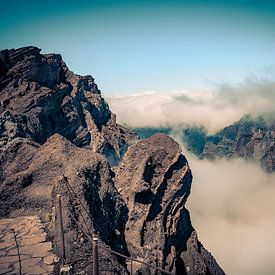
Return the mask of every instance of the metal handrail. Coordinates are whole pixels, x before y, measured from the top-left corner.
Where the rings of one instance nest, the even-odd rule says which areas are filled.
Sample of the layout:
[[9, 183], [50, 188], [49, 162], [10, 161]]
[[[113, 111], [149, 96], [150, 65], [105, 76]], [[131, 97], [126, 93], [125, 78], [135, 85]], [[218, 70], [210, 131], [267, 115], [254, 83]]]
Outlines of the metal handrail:
[[176, 275], [176, 273], [170, 272], [159, 267], [149, 264], [145, 262], [132, 257], [127, 256], [118, 252], [114, 251], [111, 249], [103, 245], [99, 244], [98, 243], [98, 247], [102, 248], [114, 254], [131, 261], [140, 263], [145, 265], [151, 268], [153, 268], [166, 274], [175, 275]]
[[[64, 177], [65, 182], [67, 187], [70, 193], [70, 190], [74, 195], [77, 200], [84, 210], [89, 217], [90, 215], [90, 214], [86, 208], [83, 204], [78, 196], [72, 187], [69, 183], [66, 177]], [[85, 219], [81, 212], [80, 213], [80, 214], [86, 227], [87, 231], [90, 231], [90, 226], [87, 225], [89, 224], [87, 224]], [[93, 232], [91, 232], [91, 236], [93, 239]]]

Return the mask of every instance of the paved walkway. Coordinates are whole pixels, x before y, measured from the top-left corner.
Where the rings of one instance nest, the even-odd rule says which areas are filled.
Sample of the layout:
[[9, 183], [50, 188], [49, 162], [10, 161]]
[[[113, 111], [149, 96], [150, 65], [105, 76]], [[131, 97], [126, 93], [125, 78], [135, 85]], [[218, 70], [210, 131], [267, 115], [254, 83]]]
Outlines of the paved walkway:
[[46, 235], [39, 217], [35, 216], [24, 216], [11, 219], [0, 219], [0, 274], [20, 274], [20, 269], [22, 274], [51, 274], [58, 259], [56, 255], [51, 252], [52, 248], [52, 243], [46, 240]]

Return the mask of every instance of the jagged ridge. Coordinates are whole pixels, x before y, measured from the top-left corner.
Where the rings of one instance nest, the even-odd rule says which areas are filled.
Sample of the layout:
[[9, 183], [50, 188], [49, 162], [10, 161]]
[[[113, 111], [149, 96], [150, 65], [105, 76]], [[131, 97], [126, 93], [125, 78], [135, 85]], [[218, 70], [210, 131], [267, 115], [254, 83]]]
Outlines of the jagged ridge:
[[0, 86], [1, 90], [0, 97], [0, 148], [16, 137], [22, 137], [29, 138], [41, 144], [45, 142], [52, 134], [58, 133], [65, 137], [79, 147], [87, 146], [96, 152], [103, 153], [112, 165], [117, 164], [127, 148], [136, 138], [135, 134], [129, 130], [117, 124], [115, 116], [109, 109], [108, 105], [101, 95], [100, 91], [91, 76], [79, 76], [69, 70], [59, 54], [40, 54], [40, 49], [33, 47], [26, 47], [21, 49], [5, 50], [0, 52]]

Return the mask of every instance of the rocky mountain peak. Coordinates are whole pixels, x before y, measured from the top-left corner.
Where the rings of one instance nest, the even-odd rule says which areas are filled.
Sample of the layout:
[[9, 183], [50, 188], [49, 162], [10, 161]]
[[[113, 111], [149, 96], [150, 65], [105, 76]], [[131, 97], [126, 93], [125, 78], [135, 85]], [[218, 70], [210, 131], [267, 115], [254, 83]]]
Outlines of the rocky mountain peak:
[[[16, 218], [16, 222], [35, 220], [40, 227], [40, 221], [46, 233], [39, 231], [51, 241], [45, 244], [46, 237], [40, 241], [35, 237], [39, 247], [47, 247], [46, 253], [62, 256], [60, 220], [58, 213], [59, 197], [62, 202], [63, 229], [65, 237], [65, 252], [72, 274], [92, 274], [92, 237], [97, 236], [99, 244], [99, 260], [100, 274], [129, 274], [131, 266], [127, 258], [117, 257], [114, 252], [122, 254], [135, 260], [131, 270], [136, 274], [158, 274], [154, 266], [175, 274], [224, 274], [212, 255], [202, 246], [193, 227], [185, 204], [191, 190], [192, 176], [191, 171], [178, 143], [164, 134], [157, 134], [147, 139], [138, 141], [134, 133], [116, 123], [116, 117], [110, 110], [91, 76], [79, 76], [68, 70], [60, 55], [50, 54], [41, 54], [39, 49], [33, 46], [14, 50], [5, 50], [0, 53], [0, 99], [1, 103], [0, 116], [0, 217], [9, 217], [8, 224], [13, 224], [11, 219]], [[20, 273], [16, 269], [19, 264], [10, 261], [9, 251], [4, 251], [3, 256], [8, 262], [4, 269], [16, 273]], [[47, 269], [54, 272], [44, 274], [60, 274], [60, 263], [57, 256]], [[29, 275], [29, 266], [23, 266], [23, 271]], [[25, 240], [22, 241], [23, 251], [31, 251], [24, 246]], [[45, 263], [38, 266], [35, 270], [45, 268]]]
[[41, 50], [35, 47], [25, 47], [23, 48], [8, 50], [1, 51], [0, 55], [1, 73], [1, 86], [4, 87], [9, 85], [10, 89], [20, 85], [22, 81], [33, 81], [38, 83], [39, 85], [51, 88], [65, 81], [65, 73], [68, 69], [62, 60], [61, 56], [57, 54], [50, 54], [44, 55], [40, 54]]
[[25, 137], [42, 144], [54, 133], [59, 133], [79, 147], [85, 146], [96, 152], [103, 153], [108, 159], [111, 165], [117, 164], [119, 160], [127, 148], [136, 138], [135, 134], [116, 123], [115, 115], [110, 110], [108, 105], [101, 95], [100, 91], [91, 76], [79, 76], [69, 70], [59, 54], [41, 54], [39, 49], [35, 47], [26, 47], [18, 49], [0, 51], [0, 85], [1, 89], [0, 98], [0, 148], [16, 137]]

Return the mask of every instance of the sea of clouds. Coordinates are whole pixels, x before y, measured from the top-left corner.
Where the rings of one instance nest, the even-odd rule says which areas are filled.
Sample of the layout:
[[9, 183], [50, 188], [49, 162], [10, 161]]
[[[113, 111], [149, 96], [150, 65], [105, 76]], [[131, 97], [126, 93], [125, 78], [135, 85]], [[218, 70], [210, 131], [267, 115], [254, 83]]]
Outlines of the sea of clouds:
[[210, 135], [221, 129], [237, 121], [247, 114], [255, 117], [261, 115], [271, 118], [275, 117], [275, 83], [274, 79], [268, 77], [252, 76], [236, 86], [225, 84], [211, 91], [181, 91], [157, 92], [146, 92], [134, 95], [124, 96], [106, 97], [111, 109], [117, 116], [118, 122], [129, 127], [135, 128], [142, 127], [168, 127], [175, 128], [185, 126], [204, 126]]

